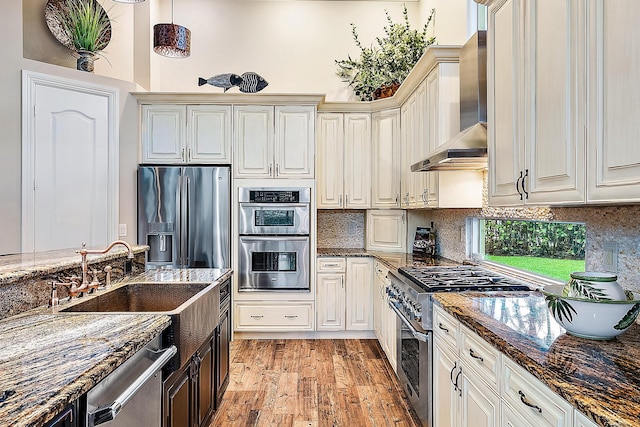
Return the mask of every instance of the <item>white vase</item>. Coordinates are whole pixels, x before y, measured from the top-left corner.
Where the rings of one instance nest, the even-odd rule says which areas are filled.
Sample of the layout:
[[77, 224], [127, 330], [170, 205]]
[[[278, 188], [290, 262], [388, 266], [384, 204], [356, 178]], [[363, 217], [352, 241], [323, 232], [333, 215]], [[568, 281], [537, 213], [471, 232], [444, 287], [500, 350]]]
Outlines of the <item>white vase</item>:
[[623, 288], [617, 282], [617, 276], [611, 273], [591, 272], [575, 272], [570, 274], [571, 278], [564, 287], [563, 294], [570, 297], [600, 300], [627, 300], [627, 296]]

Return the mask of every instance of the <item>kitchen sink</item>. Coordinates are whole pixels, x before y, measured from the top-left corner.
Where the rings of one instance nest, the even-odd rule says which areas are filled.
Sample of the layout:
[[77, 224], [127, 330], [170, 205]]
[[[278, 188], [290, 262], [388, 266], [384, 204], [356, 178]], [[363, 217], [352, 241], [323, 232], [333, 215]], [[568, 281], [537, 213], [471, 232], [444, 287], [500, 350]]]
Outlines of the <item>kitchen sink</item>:
[[219, 307], [220, 303], [219, 286], [205, 282], [125, 282], [111, 289], [84, 297], [82, 301], [74, 300], [73, 304], [58, 311], [62, 313], [92, 313], [106, 315], [128, 313], [150, 313], [165, 314], [171, 317], [171, 325], [163, 333], [163, 346], [176, 345], [178, 352], [173, 362], [168, 365], [169, 372], [184, 365], [198, 348], [208, 339], [219, 323]]

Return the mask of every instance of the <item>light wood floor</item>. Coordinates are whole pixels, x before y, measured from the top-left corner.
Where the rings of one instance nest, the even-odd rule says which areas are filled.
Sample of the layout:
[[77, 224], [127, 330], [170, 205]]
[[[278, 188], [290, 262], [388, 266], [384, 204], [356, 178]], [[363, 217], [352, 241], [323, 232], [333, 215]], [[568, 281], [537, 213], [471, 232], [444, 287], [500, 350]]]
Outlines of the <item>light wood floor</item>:
[[215, 415], [212, 426], [275, 426], [279, 427], [326, 426], [366, 427], [399, 426], [416, 427], [417, 423], [401, 388], [377, 341], [351, 339], [347, 340], [239, 340], [232, 342], [230, 382], [221, 406]]

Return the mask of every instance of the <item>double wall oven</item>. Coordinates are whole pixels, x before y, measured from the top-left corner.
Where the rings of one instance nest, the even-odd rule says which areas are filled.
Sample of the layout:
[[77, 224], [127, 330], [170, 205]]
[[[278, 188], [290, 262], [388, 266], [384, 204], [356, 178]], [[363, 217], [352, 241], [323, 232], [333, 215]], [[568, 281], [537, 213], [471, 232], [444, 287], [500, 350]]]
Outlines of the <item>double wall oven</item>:
[[398, 377], [423, 426], [432, 426], [433, 379], [432, 370], [433, 348], [433, 317], [432, 294], [438, 292], [484, 291], [530, 290], [526, 284], [477, 266], [457, 265], [399, 268], [398, 272], [390, 271], [388, 275], [390, 283], [386, 290], [389, 304], [399, 319], [397, 333], [398, 341], [397, 345]]
[[239, 291], [310, 291], [310, 188], [239, 188], [239, 268], [238, 277]]

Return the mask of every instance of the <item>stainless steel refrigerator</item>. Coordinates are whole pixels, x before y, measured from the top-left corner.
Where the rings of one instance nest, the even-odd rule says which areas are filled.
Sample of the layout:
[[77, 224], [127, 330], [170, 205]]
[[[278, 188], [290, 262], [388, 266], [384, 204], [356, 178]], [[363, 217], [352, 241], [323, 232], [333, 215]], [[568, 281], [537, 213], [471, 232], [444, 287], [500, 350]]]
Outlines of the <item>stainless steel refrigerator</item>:
[[138, 243], [150, 245], [146, 260], [147, 268], [230, 268], [230, 168], [213, 166], [184, 167], [176, 166], [140, 166], [138, 172]]

